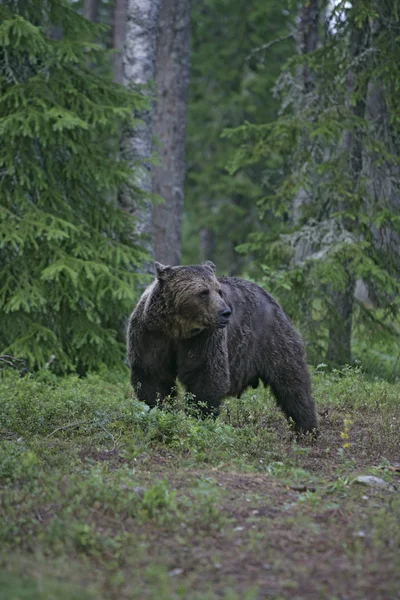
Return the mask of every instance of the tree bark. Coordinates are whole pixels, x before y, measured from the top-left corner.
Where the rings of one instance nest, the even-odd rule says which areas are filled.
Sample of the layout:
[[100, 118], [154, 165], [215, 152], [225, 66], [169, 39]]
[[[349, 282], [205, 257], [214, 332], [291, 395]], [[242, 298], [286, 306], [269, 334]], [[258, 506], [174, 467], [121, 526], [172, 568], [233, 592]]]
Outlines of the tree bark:
[[126, 33], [127, 2], [128, 0], [114, 0], [113, 21], [113, 27], [112, 38], [113, 48], [117, 51], [114, 55], [113, 76], [115, 82], [119, 83], [123, 83], [124, 72], [123, 67], [123, 50]]
[[179, 265], [181, 261], [181, 236], [184, 193], [186, 115], [190, 67], [190, 0], [162, 0], [160, 11], [156, 66], [156, 79], [157, 99], [154, 123], [154, 133], [160, 144], [160, 165], [153, 167], [153, 192], [165, 199], [164, 204], [153, 205], [153, 215], [155, 258], [162, 263], [172, 265]]
[[[372, 215], [375, 209], [388, 209], [393, 215], [400, 215], [400, 165], [394, 161], [383, 160], [379, 157], [366, 152], [365, 163], [365, 170], [368, 182], [370, 204], [367, 208]], [[383, 143], [388, 152], [393, 156], [399, 157], [400, 149], [398, 138], [393, 130], [390, 111], [387, 103], [385, 87], [381, 79], [374, 78], [369, 82], [366, 106], [366, 112], [367, 118], [373, 129], [373, 135], [379, 142]], [[373, 225], [371, 229], [374, 247], [380, 255], [385, 257], [385, 267], [388, 273], [400, 282], [400, 235], [392, 223], [387, 223], [382, 227]], [[392, 32], [390, 31], [393, 20], [392, 8], [389, 3], [382, 5], [376, 1], [375, 6], [380, 18], [375, 20], [372, 29], [372, 46], [380, 36], [390, 36]], [[383, 291], [379, 291], [368, 285], [368, 291], [371, 295], [371, 299], [379, 306], [385, 306], [393, 297], [393, 291], [390, 295]]]
[[[297, 34], [296, 38], [298, 55], [305, 56], [317, 50], [319, 43], [319, 23], [320, 17], [319, 0], [309, 0], [309, 2], [303, 2], [298, 14], [297, 25]], [[300, 89], [298, 99], [297, 107], [300, 112], [307, 106], [309, 99], [308, 97], [314, 88], [313, 76], [308, 64], [305, 62], [297, 69], [297, 81]], [[294, 200], [292, 210], [292, 219], [294, 224], [298, 224], [303, 216], [304, 208], [312, 199], [306, 191], [301, 189], [297, 194]], [[304, 137], [300, 142], [300, 147], [304, 142]]]
[[[332, 299], [333, 316], [331, 325], [329, 329], [329, 336], [327, 356], [327, 363], [333, 365], [342, 365], [351, 363], [351, 346], [352, 324], [356, 280], [351, 268], [344, 264], [347, 279], [344, 290], [332, 290]], [[363, 118], [365, 114], [368, 82], [363, 82], [363, 89], [357, 89], [360, 57], [369, 45], [369, 26], [366, 20], [361, 27], [351, 22], [350, 47], [350, 55], [352, 63], [347, 76], [347, 107], [357, 119]], [[362, 132], [355, 127], [346, 132], [343, 139], [344, 149], [348, 157], [349, 173], [352, 183], [351, 193], [356, 194], [363, 168], [363, 139]], [[351, 232], [354, 227], [353, 221], [342, 216], [342, 222], [345, 229]], [[338, 207], [341, 212], [347, 209], [343, 201]], [[352, 102], [352, 95], [357, 90], [357, 102]]]
[[[304, 56], [313, 52], [318, 48], [319, 42], [319, 21], [320, 17], [319, 0], [310, 0], [307, 2], [303, 2], [298, 18], [297, 46], [299, 55]], [[312, 90], [314, 86], [312, 74], [307, 63], [304, 63], [301, 67], [300, 75], [303, 95]]]
[[356, 283], [354, 276], [350, 271], [346, 269], [347, 282], [344, 291], [331, 290], [332, 313], [334, 316], [334, 321], [329, 330], [329, 334], [327, 354], [327, 363], [332, 366], [342, 366], [351, 362], [351, 342], [354, 298], [355, 288]]
[[[121, 155], [131, 164], [137, 186], [144, 192], [145, 200], [139, 203], [128, 188], [121, 190], [119, 196], [120, 205], [136, 218], [136, 227], [135, 234], [142, 238], [142, 246], [149, 256], [151, 260], [144, 265], [143, 270], [147, 273], [154, 273], [153, 260], [154, 255], [152, 231], [152, 207], [148, 195], [152, 192], [151, 169], [148, 162], [152, 155], [153, 117], [153, 103], [151, 102], [148, 110], [139, 115], [134, 115], [141, 119], [142, 123], [133, 129], [124, 131], [121, 140]], [[160, 6], [159, 0], [128, 0], [126, 30], [126, 35], [123, 53], [123, 84], [128, 87], [147, 84], [154, 79], [159, 10]], [[137, 168], [137, 161], [142, 166]]]
[[84, 3], [84, 17], [88, 20], [95, 23], [97, 22], [99, 14], [99, 0], [85, 0]]
[[200, 258], [201, 262], [205, 262], [207, 260], [214, 260], [215, 244], [215, 236], [213, 231], [210, 228], [204, 227], [200, 229], [199, 236], [199, 244]]

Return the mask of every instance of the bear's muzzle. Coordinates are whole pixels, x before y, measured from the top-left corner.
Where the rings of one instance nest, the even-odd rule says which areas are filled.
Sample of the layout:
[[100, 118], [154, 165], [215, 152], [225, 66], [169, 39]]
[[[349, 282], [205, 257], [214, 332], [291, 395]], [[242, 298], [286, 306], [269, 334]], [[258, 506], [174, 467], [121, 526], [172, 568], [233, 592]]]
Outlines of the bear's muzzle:
[[232, 312], [227, 305], [220, 313], [219, 317], [218, 328], [220, 329], [224, 328], [228, 324], [230, 316], [231, 316]]

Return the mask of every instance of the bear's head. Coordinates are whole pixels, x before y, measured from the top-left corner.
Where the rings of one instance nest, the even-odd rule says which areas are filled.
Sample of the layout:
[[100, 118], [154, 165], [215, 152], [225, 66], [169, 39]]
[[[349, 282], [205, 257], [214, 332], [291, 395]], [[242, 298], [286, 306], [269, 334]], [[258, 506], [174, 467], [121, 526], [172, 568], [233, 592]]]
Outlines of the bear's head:
[[168, 320], [173, 330], [173, 335], [180, 338], [188, 338], [196, 335], [206, 329], [223, 329], [228, 323], [231, 311], [224, 299], [220, 283], [215, 275], [215, 266], [212, 262], [208, 261], [202, 265], [184, 266], [173, 267], [155, 263], [156, 272], [160, 290], [165, 303]]

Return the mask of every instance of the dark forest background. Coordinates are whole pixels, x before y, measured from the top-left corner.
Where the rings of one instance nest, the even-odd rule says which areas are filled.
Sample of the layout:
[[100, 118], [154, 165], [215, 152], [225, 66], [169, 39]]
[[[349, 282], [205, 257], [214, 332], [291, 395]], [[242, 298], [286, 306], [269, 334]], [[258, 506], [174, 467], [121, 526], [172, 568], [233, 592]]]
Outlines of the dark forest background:
[[198, 0], [84, 0], [11, 0], [0, 3], [0, 350], [3, 362], [35, 368], [46, 366], [57, 374], [123, 367], [124, 331], [126, 320], [145, 284], [151, 280], [154, 258], [165, 264], [189, 264], [205, 260], [215, 261], [219, 274], [240, 275], [254, 280], [274, 294], [303, 333], [310, 363], [337, 366], [357, 362], [369, 374], [395, 380], [400, 374], [399, 316], [400, 300], [400, 62], [398, 2], [385, 0], [281, 2], [277, 0]]

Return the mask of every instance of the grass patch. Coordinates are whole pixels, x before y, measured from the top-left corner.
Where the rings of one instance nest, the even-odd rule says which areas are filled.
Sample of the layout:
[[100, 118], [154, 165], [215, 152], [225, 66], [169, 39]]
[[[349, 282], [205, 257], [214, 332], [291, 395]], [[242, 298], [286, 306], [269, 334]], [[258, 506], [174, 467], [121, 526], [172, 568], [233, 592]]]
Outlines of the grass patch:
[[[320, 367], [314, 374], [314, 390], [322, 433], [316, 443], [296, 442], [267, 389], [248, 392], [241, 400], [227, 399], [217, 419], [199, 420], [191, 399], [180, 395], [178, 400], [150, 411], [132, 397], [126, 378], [113, 375], [57, 378], [46, 372], [21, 378], [13, 372], [1, 372], [0, 455], [0, 599], [109, 599], [142, 598], [254, 599], [262, 597], [285, 598], [395, 598], [400, 585], [399, 410], [400, 385], [366, 378], [360, 369], [346, 369], [327, 374]], [[372, 475], [385, 481], [388, 487], [372, 487], [356, 483], [357, 475]]]

